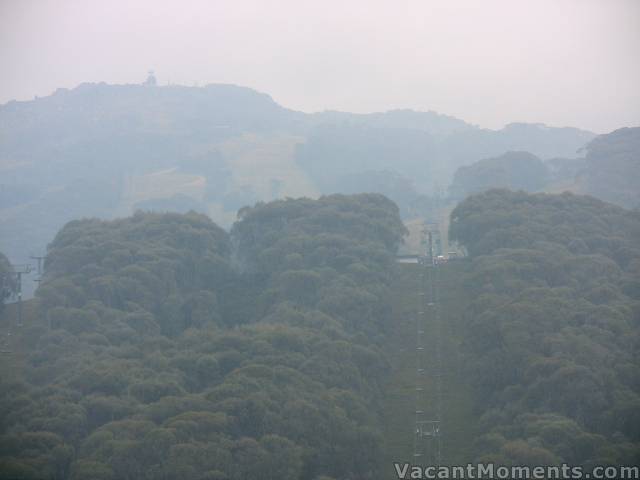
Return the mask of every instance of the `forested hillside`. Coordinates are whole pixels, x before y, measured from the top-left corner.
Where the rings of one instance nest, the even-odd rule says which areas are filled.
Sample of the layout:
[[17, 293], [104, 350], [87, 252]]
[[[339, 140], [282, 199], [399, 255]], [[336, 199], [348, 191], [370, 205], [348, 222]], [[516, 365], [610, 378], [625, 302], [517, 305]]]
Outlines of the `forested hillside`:
[[[413, 323], [410, 298], [420, 287], [416, 270], [398, 272], [394, 254], [405, 231], [396, 206], [382, 195], [364, 194], [260, 203], [243, 209], [229, 234], [201, 214], [141, 213], [115, 221], [88, 219], [69, 222], [52, 242], [34, 312], [16, 338], [20, 359], [0, 382], [0, 478], [67, 479], [377, 479], [389, 468], [387, 449], [404, 458], [412, 440], [406, 396], [411, 394], [411, 352], [405, 349]], [[469, 251], [469, 258], [443, 266], [446, 289], [442, 293], [443, 336], [446, 403], [443, 422], [445, 462], [481, 460], [505, 464], [634, 464], [640, 460], [640, 334], [640, 215], [589, 197], [489, 191], [466, 199], [452, 212], [450, 236]]]
[[21, 375], [3, 378], [0, 390], [0, 478], [47, 479], [282, 479], [377, 478], [381, 456], [380, 404], [388, 368], [381, 348], [388, 325], [389, 286], [394, 270], [394, 253], [405, 230], [394, 203], [379, 195], [328, 196], [317, 200], [285, 200], [244, 209], [230, 236], [201, 214], [139, 214], [116, 221], [80, 220], [65, 225], [50, 246], [45, 278], [37, 295], [38, 315], [20, 337], [26, 358]]
[[504, 464], [637, 464], [640, 460], [640, 256], [640, 215], [589, 197], [570, 195], [533, 195], [495, 190], [466, 199], [452, 213], [450, 236], [468, 248], [471, 263], [467, 272], [460, 280], [460, 291], [470, 303], [461, 321], [466, 325], [463, 348], [468, 364], [467, 376], [474, 386], [474, 400], [482, 434], [476, 441], [475, 451], [478, 459]]
[[416, 0], [408, 1], [113, 0], [103, 1], [0, 1], [0, 480], [404, 480], [411, 478], [553, 480], [640, 477], [640, 0], [598, 1]]
[[[284, 108], [267, 95], [239, 86], [217, 84], [200, 87], [107, 84], [82, 84], [72, 90], [60, 89], [50, 96], [0, 105], [0, 249], [15, 263], [25, 263], [31, 255], [42, 255], [58, 230], [70, 220], [85, 217], [115, 218], [130, 215], [138, 208], [182, 212], [193, 210], [209, 215], [218, 225], [228, 229], [234, 221], [236, 211], [244, 205], [290, 197], [316, 197], [320, 194], [376, 192], [386, 194], [399, 205], [406, 219], [428, 213], [430, 197], [447, 187], [456, 168], [510, 150], [528, 151], [542, 158], [571, 157], [595, 135], [578, 129], [544, 127], [540, 125], [512, 124], [500, 130], [485, 130], [454, 118], [432, 112], [401, 110], [363, 115], [339, 112], [303, 113]], [[394, 179], [391, 185], [380, 178]]]
[[586, 159], [586, 167], [581, 177], [584, 184], [584, 192], [610, 202], [630, 208], [640, 208], [640, 188], [638, 180], [640, 176], [640, 127], [634, 128], [623, 128], [606, 135], [598, 136], [588, 145]]
[[550, 176], [547, 166], [537, 157], [527, 152], [508, 152], [498, 157], [483, 159], [471, 165], [459, 168], [456, 172], [449, 190], [451, 198], [461, 200], [472, 194], [495, 188], [505, 188], [513, 190], [523, 190], [531, 192], [539, 191], [546, 186]]

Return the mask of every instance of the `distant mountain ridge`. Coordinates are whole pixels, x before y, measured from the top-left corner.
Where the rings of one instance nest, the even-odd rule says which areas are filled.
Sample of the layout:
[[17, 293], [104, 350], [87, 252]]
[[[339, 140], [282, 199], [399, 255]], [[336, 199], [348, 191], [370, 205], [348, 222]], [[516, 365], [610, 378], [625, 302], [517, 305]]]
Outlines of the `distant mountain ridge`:
[[452, 134], [476, 129], [477, 127], [457, 118], [431, 111], [417, 111], [409, 109], [396, 109], [388, 111], [363, 114], [357, 114], [338, 111], [326, 111], [310, 114], [312, 119], [318, 123], [361, 125], [380, 128], [395, 128], [412, 129], [425, 131], [436, 137], [444, 137]]
[[[60, 88], [51, 95], [28, 101], [11, 101], [0, 106], [0, 135], [3, 154], [11, 137], [16, 141], [35, 128], [46, 126], [51, 129], [51, 136], [67, 133], [74, 127], [86, 128], [112, 126], [103, 133], [126, 131], [136, 127], [177, 128], [188, 124], [200, 133], [222, 128], [272, 131], [281, 129], [300, 134], [322, 124], [345, 124], [381, 128], [415, 129], [427, 132], [437, 138], [463, 133], [481, 135], [502, 132], [516, 137], [511, 141], [518, 141], [529, 135], [548, 136], [551, 131], [557, 136], [575, 136], [580, 144], [596, 136], [593, 132], [568, 127], [558, 128], [540, 124], [512, 123], [499, 130], [484, 129], [454, 117], [431, 111], [426, 112], [407, 109], [396, 109], [383, 112], [360, 114], [338, 111], [326, 111], [307, 114], [281, 106], [268, 95], [249, 88], [228, 84], [210, 84], [204, 87], [170, 86], [151, 86], [139, 84], [111, 85], [104, 83], [84, 83], [73, 89]], [[147, 118], [151, 115], [166, 115], [170, 113], [170, 118]], [[115, 125], [109, 125], [109, 121], [129, 120]], [[139, 113], [148, 120], [141, 123]], [[208, 124], [197, 124], [198, 120], [206, 120]]]

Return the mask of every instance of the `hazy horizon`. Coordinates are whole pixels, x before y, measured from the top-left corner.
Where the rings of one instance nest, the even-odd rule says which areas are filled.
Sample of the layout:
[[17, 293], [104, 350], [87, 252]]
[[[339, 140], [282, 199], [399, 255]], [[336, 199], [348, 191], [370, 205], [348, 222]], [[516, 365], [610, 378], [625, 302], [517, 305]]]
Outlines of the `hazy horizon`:
[[603, 133], [622, 127], [640, 125], [640, 2], [622, 0], [610, 2], [587, 0], [516, 2], [497, 1], [405, 2], [400, 6], [386, 2], [315, 2], [302, 4], [288, 0], [266, 3], [253, 0], [229, 3], [193, 1], [184, 3], [140, 1], [131, 6], [126, 2], [67, 1], [63, 3], [49, 1], [0, 1], [0, 68], [7, 73], [0, 80], [0, 103], [49, 95], [58, 88], [72, 88], [84, 82], [141, 83], [150, 69], [155, 70], [159, 85], [227, 83], [249, 87], [265, 93], [285, 107], [306, 112], [336, 110], [363, 113], [406, 108], [443, 113], [486, 128], [500, 128], [512, 122], [543, 123], [552, 126], [570, 126]]

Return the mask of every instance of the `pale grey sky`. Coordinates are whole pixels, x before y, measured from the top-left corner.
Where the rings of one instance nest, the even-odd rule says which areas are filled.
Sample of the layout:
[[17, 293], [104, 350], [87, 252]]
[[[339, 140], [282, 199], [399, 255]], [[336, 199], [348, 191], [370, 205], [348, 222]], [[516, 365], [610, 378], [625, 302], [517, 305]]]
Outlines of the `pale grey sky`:
[[497, 128], [514, 121], [541, 122], [556, 126], [575, 126], [601, 132], [640, 123], [640, 0], [417, 0], [413, 1], [337, 0], [227, 0], [177, 1], [149, 0], [0, 0], [0, 103], [46, 95], [61, 87], [71, 88], [82, 82], [135, 83], [143, 81], [149, 68], [155, 70], [160, 84], [232, 83], [251, 87], [266, 93], [286, 107], [309, 112], [327, 109], [364, 112], [401, 108], [436, 111], [455, 116], [484, 127]]

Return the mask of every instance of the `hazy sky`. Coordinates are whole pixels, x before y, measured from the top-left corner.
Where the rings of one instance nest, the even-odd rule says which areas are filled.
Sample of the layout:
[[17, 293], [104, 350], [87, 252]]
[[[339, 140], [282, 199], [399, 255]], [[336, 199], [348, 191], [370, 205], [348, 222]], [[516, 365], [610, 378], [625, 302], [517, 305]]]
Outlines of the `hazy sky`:
[[0, 0], [0, 102], [46, 95], [60, 87], [73, 87], [82, 82], [135, 83], [143, 81], [148, 69], [154, 69], [160, 84], [233, 83], [261, 90], [286, 107], [310, 112], [328, 109], [363, 112], [402, 108], [439, 111], [493, 129], [514, 121], [541, 122], [556, 126], [576, 126], [602, 132], [640, 123], [640, 0], [469, 0], [465, 1], [283, 0], [173, 1], [149, 0]]

